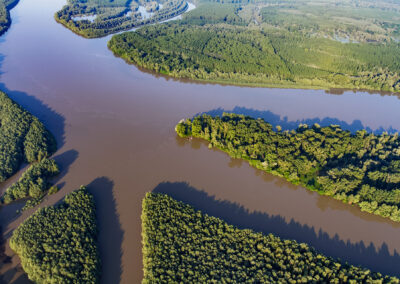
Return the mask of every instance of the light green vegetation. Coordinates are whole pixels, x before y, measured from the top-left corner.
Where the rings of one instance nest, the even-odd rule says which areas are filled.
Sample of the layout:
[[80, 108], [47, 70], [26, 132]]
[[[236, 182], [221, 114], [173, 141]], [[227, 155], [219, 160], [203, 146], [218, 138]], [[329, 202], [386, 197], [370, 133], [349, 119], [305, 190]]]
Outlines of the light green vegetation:
[[9, 11], [18, 3], [18, 0], [0, 0], [0, 36], [5, 33], [11, 24], [11, 20]]
[[64, 202], [56, 206], [48, 207], [40, 209], [26, 220], [14, 231], [10, 241], [10, 247], [17, 253], [21, 260], [22, 267], [27, 274], [30, 280], [36, 283], [98, 283], [99, 279], [100, 267], [99, 255], [97, 245], [97, 230], [95, 208], [93, 197], [84, 187], [66, 196]]
[[53, 154], [56, 148], [55, 140], [51, 133], [45, 129], [44, 125], [35, 117], [20, 107], [14, 102], [4, 93], [0, 91], [0, 182], [4, 181], [16, 172], [24, 161], [30, 163], [40, 160]]
[[[397, 29], [386, 22], [382, 23], [370, 13], [355, 8], [350, 10], [346, 0], [334, 4], [326, 0], [329, 12], [333, 16], [326, 16], [318, 9], [326, 9], [320, 5], [314, 5], [310, 12], [317, 14], [320, 18], [299, 16], [293, 11], [309, 11], [301, 5], [302, 1], [258, 1], [254, 4], [230, 4], [204, 3], [194, 10], [185, 14], [183, 20], [154, 26], [148, 26], [133, 32], [129, 32], [113, 36], [108, 45], [115, 55], [139, 66], [175, 77], [242, 85], [302, 88], [352, 88], [378, 90], [394, 92], [400, 91], [400, 47], [397, 42]], [[381, 34], [373, 33], [367, 26], [363, 26], [356, 21], [332, 32], [331, 27], [337, 19], [335, 15], [340, 14], [359, 19], [360, 12], [370, 17], [368, 21], [388, 27]], [[381, 20], [389, 13], [393, 14], [390, 19], [400, 25], [400, 12], [391, 8], [374, 7], [368, 9], [376, 11]], [[345, 43], [340, 42], [344, 36], [360, 41]], [[287, 12], [283, 7], [292, 7], [290, 12], [294, 19], [285, 16]], [[326, 26], [316, 23], [326, 18]], [[294, 23], [295, 19], [306, 21], [308, 23]], [[346, 14], [340, 13], [343, 9], [351, 11]], [[359, 29], [354, 31], [353, 25]], [[361, 5], [368, 5], [361, 1]]]
[[400, 222], [400, 139], [397, 133], [393, 135], [384, 134], [380, 135], [368, 134], [365, 130], [359, 131], [355, 134], [343, 130], [338, 126], [334, 125], [327, 127], [300, 125], [296, 131], [286, 131], [274, 130], [270, 124], [261, 119], [255, 119], [241, 115], [225, 114], [221, 117], [212, 117], [208, 115], [203, 115], [180, 122], [176, 127], [177, 134], [182, 137], [192, 136], [204, 139], [210, 142], [210, 146], [216, 147], [226, 152], [232, 157], [248, 160], [251, 165], [259, 169], [284, 178], [292, 183], [301, 185], [347, 203], [357, 205], [361, 210]]
[[[165, 20], [183, 13], [187, 8], [187, 2], [183, 0], [161, 0], [157, 1], [135, 0], [68, 0], [68, 4], [55, 14], [55, 19], [68, 28], [82, 36], [90, 38], [99, 37], [140, 26], [154, 23]], [[144, 13], [139, 11], [141, 5], [149, 14], [147, 18]]]
[[347, 0], [336, 1], [332, 0], [326, 0], [308, 1], [304, 0], [288, 1], [268, 1], [268, 0], [256, 5], [260, 10], [261, 21], [274, 27], [317, 37], [326, 37], [344, 42], [354, 41], [363, 42], [383, 42], [398, 41], [400, 38], [400, 4], [395, 1]]
[[399, 283], [398, 279], [385, 276], [354, 266], [341, 263], [333, 259], [320, 254], [306, 244], [288, 240], [283, 240], [271, 234], [265, 235], [248, 230], [240, 230], [217, 218], [208, 216], [181, 202], [176, 201], [167, 195], [148, 193], [143, 201], [142, 222], [144, 273], [143, 283]]

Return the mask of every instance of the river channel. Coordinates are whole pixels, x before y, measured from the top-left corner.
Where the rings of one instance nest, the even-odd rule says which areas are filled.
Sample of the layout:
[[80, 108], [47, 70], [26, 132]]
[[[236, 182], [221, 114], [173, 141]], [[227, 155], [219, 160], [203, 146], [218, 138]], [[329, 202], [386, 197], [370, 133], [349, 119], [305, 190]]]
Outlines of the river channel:
[[[242, 228], [248, 228], [308, 243], [326, 254], [385, 273], [400, 276], [400, 224], [361, 212], [356, 208], [289, 184], [283, 180], [251, 168], [247, 163], [232, 159], [221, 151], [207, 149], [207, 144], [195, 139], [191, 141], [177, 138], [173, 128], [179, 120], [204, 112], [219, 114], [226, 110], [264, 118], [274, 124], [290, 129], [303, 122], [325, 125], [335, 123], [353, 131], [364, 128], [377, 132], [385, 130], [392, 132], [400, 130], [400, 99], [396, 96], [362, 92], [328, 92], [321, 90], [271, 89], [227, 86], [180, 81], [158, 76], [141, 70], [115, 57], [107, 48], [108, 37], [97, 39], [84, 39], [55, 22], [52, 15], [65, 4], [65, 0], [22, 0], [11, 12], [13, 22], [9, 31], [0, 38], [0, 90], [7, 92], [12, 98], [41, 119], [57, 138], [59, 149], [54, 156], [63, 171], [55, 181], [62, 188], [42, 205], [54, 204], [80, 185], [88, 185], [96, 200], [100, 231], [99, 239], [103, 270], [102, 283], [140, 283], [142, 276], [141, 235], [141, 202], [146, 192], [163, 192]], [[32, 212], [15, 215], [17, 204], [0, 210], [0, 224], [3, 229], [3, 237], [8, 240], [13, 229]], [[4, 265], [0, 271], [5, 282], [25, 283], [26, 279], [18, 267], [18, 259], [6, 246], [6, 253], [12, 257], [11, 263]]]

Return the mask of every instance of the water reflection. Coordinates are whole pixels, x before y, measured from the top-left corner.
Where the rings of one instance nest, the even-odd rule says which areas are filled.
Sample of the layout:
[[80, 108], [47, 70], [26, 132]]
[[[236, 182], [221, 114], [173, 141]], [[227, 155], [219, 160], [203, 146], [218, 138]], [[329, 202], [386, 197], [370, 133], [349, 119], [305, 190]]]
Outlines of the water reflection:
[[398, 263], [400, 263], [400, 255], [396, 250], [392, 253], [389, 252], [388, 247], [385, 242], [379, 249], [372, 244], [366, 245], [363, 241], [355, 243], [340, 239], [337, 234], [333, 237], [321, 230], [317, 232], [313, 226], [304, 225], [297, 222], [292, 219], [288, 222], [284, 218], [279, 215], [271, 215], [265, 212], [255, 211], [251, 212], [246, 208], [238, 203], [225, 200], [218, 200], [213, 196], [208, 195], [206, 192], [195, 188], [184, 182], [162, 182], [152, 192], [167, 194], [175, 199], [184, 202], [205, 213], [222, 219], [231, 224], [243, 229], [248, 228], [252, 229], [257, 232], [261, 232], [266, 234], [271, 233], [286, 239], [292, 239], [309, 244], [324, 254], [347, 261], [353, 264], [362, 266], [391, 275], [400, 276], [400, 272], [398, 268]]
[[365, 89], [354, 89], [336, 88], [332, 88], [324, 91], [326, 92], [324, 93], [335, 95], [342, 95], [346, 93], [351, 92], [355, 94], [361, 92], [366, 93], [370, 95], [374, 95], [378, 94], [382, 96], [396, 96], [400, 98], [400, 94], [388, 91], [377, 91]]

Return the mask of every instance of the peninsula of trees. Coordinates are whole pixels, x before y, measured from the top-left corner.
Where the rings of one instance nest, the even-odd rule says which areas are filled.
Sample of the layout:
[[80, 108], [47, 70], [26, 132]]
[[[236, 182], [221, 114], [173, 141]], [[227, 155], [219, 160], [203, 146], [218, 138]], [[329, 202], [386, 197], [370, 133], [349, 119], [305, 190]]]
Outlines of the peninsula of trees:
[[7, 31], [11, 24], [11, 20], [9, 11], [14, 7], [16, 6], [19, 0], [0, 0], [0, 36], [6, 32]]
[[0, 182], [4, 181], [17, 172], [23, 163], [32, 163], [19, 180], [8, 188], [0, 199], [0, 203], [7, 204], [15, 200], [30, 197], [39, 201], [50, 186], [48, 179], [58, 174], [59, 170], [55, 161], [47, 158], [56, 151], [56, 143], [54, 138], [51, 134], [38, 119], [15, 103], [4, 93], [0, 91]]
[[28, 112], [23, 109], [9, 98], [5, 93], [0, 92], [0, 182], [4, 181], [16, 172], [22, 164], [24, 162], [30, 163], [35, 162], [49, 156], [55, 152], [56, 148], [56, 143], [54, 138], [51, 134], [38, 119]]
[[148, 193], [143, 201], [142, 222], [144, 278], [142, 283], [276, 283], [400, 283], [397, 278], [386, 276], [365, 269], [340, 262], [320, 254], [306, 244], [290, 240], [283, 240], [271, 234], [265, 235], [248, 230], [242, 230], [228, 224], [220, 219], [206, 215], [192, 207], [163, 194]]
[[78, 0], [68, 0], [68, 4], [55, 14], [56, 21], [62, 24], [79, 35], [89, 38], [95, 38], [145, 25], [151, 24], [166, 20], [176, 16], [184, 12], [189, 7], [185, 0], [160, 0], [155, 1], [137, 0]]
[[36, 283], [99, 283], [100, 263], [97, 245], [97, 229], [95, 207], [93, 197], [83, 186], [80, 189], [67, 195], [62, 203], [56, 206], [42, 208], [27, 219], [14, 231], [10, 241], [10, 247], [17, 253], [21, 260], [22, 267], [27, 274], [30, 280]]
[[182, 21], [176, 21], [154, 26], [147, 26], [136, 31], [115, 35], [108, 44], [114, 54], [129, 62], [148, 69], [175, 77], [232, 84], [274, 87], [307, 88], [349, 88], [379, 90], [394, 92], [400, 91], [400, 5], [388, 0], [371, 2], [367, 0], [353, 1], [331, 1], [323, 0], [314, 2], [299, 0], [294, 1], [266, 0], [264, 1], [232, 1], [234, 4], [208, 2], [204, 1], [194, 10], [184, 15]]
[[275, 130], [272, 125], [261, 119], [255, 119], [241, 115], [224, 113], [222, 117], [206, 115], [199, 115], [194, 118], [181, 121], [176, 127], [177, 134], [182, 137], [196, 137], [210, 141], [209, 146], [218, 148], [228, 153], [231, 157], [245, 159], [253, 166], [259, 169], [284, 178], [290, 182], [301, 185], [309, 189], [348, 203], [357, 205], [361, 210], [400, 222], [400, 138], [397, 133], [393, 135], [386, 134], [376, 135], [368, 133], [364, 130], [358, 131], [354, 134], [343, 130], [337, 124], [327, 127], [300, 125], [297, 130], [282, 131], [278, 125]]

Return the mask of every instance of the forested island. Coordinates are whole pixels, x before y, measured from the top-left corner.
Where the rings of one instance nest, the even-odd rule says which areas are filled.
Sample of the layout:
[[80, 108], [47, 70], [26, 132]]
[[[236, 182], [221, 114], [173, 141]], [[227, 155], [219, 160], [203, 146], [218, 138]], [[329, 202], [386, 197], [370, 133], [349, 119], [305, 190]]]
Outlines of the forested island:
[[0, 36], [4, 34], [7, 31], [11, 24], [11, 20], [9, 11], [17, 4], [19, 0], [0, 0]]
[[262, 1], [222, 1], [216, 4], [201, 0], [198, 8], [184, 15], [182, 20], [142, 28], [134, 32], [123, 33], [113, 36], [108, 45], [115, 55], [120, 57], [130, 63], [174, 77], [239, 85], [251, 85], [269, 87], [307, 88], [340, 88], [365, 89], [395, 92], [400, 91], [400, 16], [400, 5], [389, 0], [372, 2], [367, 0], [347, 1], [316, 1], [311, 4], [307, 1], [298, 0], [294, 1], [266, 0]]
[[301, 125], [296, 130], [288, 131], [282, 131], [280, 126], [275, 127], [261, 119], [254, 119], [247, 116], [225, 113], [220, 118], [204, 114], [180, 122], [176, 127], [177, 134], [182, 137], [197, 137], [210, 142], [209, 147], [216, 147], [227, 153], [232, 157], [246, 160], [254, 167], [285, 179], [294, 184], [299, 184], [309, 189], [359, 207], [363, 211], [372, 213], [400, 223], [400, 138], [397, 133], [393, 135], [385, 133], [378, 135], [361, 130], [354, 134], [343, 130], [337, 125], [332, 125], [328, 127]]
[[99, 0], [68, 0], [68, 4], [55, 14], [56, 21], [62, 24], [79, 35], [89, 38], [95, 38], [145, 25], [152, 24], [172, 18], [185, 12], [188, 7], [186, 0], [159, 0], [155, 1], [137, 0]]
[[67, 195], [62, 203], [58, 205], [40, 209], [27, 219], [14, 231], [10, 241], [10, 247], [17, 253], [21, 260], [22, 267], [27, 274], [30, 280], [36, 283], [99, 283], [100, 267], [99, 253], [97, 246], [97, 230], [95, 206], [93, 197], [83, 186], [80, 189]]
[[30, 164], [19, 180], [8, 188], [0, 198], [0, 204], [7, 204], [15, 200], [31, 197], [35, 200], [34, 203], [39, 203], [50, 186], [48, 179], [58, 174], [60, 170], [54, 160], [48, 158], [56, 151], [56, 142], [53, 136], [38, 119], [15, 103], [4, 93], [0, 91], [0, 182], [4, 181], [17, 172], [23, 163], [28, 163]]
[[248, 230], [242, 230], [228, 224], [220, 219], [206, 215], [186, 204], [179, 202], [164, 194], [148, 193], [143, 201], [142, 214], [142, 223], [144, 278], [143, 283], [284, 283], [399, 283], [399, 279], [340, 262], [320, 254], [306, 244], [290, 240], [283, 240], [271, 234], [265, 235]]

